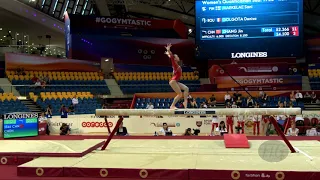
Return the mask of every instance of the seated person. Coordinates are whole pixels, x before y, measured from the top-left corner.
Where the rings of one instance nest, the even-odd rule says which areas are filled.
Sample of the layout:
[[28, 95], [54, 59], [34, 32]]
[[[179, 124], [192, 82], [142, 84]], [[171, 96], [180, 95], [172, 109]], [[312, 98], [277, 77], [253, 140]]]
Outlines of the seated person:
[[320, 134], [317, 130], [316, 126], [311, 127], [313, 128], [307, 130], [306, 132], [306, 136], [319, 136]]
[[198, 106], [196, 100], [193, 98], [190, 102], [190, 107], [193, 108], [198, 108]]
[[75, 108], [73, 104], [72, 104], [68, 107], [68, 111], [69, 113], [74, 115], [75, 113]]
[[48, 119], [45, 115], [45, 112], [42, 112], [38, 119], [40, 125], [41, 124], [45, 124], [45, 131], [47, 135], [50, 135], [50, 132], [48, 123]]
[[125, 136], [129, 135], [126, 127], [123, 126], [123, 122], [122, 121], [116, 133], [117, 136]]
[[191, 128], [187, 128], [185, 131], [184, 136], [192, 136], [193, 135], [191, 131]]
[[299, 130], [300, 129], [296, 128], [296, 125], [294, 121], [291, 125], [292, 126], [288, 129], [287, 134], [287, 136], [298, 136]]
[[219, 135], [222, 136], [227, 133], [227, 129], [225, 125], [225, 123], [226, 122], [222, 121], [218, 124], [220, 125], [216, 128], [215, 135]]
[[66, 105], [62, 105], [59, 111], [61, 114], [61, 118], [68, 118], [68, 109], [64, 106]]
[[215, 97], [214, 94], [209, 98], [208, 104], [209, 102], [210, 107], [216, 107], [216, 102], [217, 102]]
[[69, 125], [68, 125], [65, 123], [64, 122], [60, 128], [60, 135], [70, 135], [70, 133], [71, 129], [70, 129]]
[[159, 134], [159, 135], [166, 136], [171, 134], [172, 136], [172, 131], [171, 130], [168, 126], [167, 123], [163, 123], [163, 127], [160, 129]]

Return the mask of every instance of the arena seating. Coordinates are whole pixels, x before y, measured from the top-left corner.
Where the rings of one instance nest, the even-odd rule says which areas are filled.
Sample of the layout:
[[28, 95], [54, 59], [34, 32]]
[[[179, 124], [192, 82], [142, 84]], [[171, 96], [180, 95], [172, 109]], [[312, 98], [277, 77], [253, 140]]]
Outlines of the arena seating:
[[[147, 92], [171, 92], [172, 90], [168, 83], [168, 82], [172, 77], [172, 72], [120, 72], [116, 73], [115, 71], [114, 76], [120, 86], [121, 90], [126, 94], [140, 93]], [[181, 82], [187, 85], [188, 85], [190, 91], [196, 91], [200, 86], [199, 76], [195, 76], [193, 72], [184, 72], [182, 78], [181, 77]]]
[[29, 71], [25, 71], [26, 75], [13, 75], [16, 73], [13, 71], [6, 71], [7, 76], [13, 85], [32, 85], [34, 84], [31, 79], [34, 77], [42, 77], [47, 76], [50, 80], [50, 84], [44, 88], [38, 88], [22, 86], [15, 88], [22, 94], [26, 94], [26, 96], [29, 92], [33, 92], [36, 94], [40, 94], [40, 92], [79, 92], [77, 91], [84, 92], [90, 92], [94, 94], [110, 94], [110, 91], [105, 82], [103, 77], [99, 76], [98, 72], [61, 72]]
[[72, 103], [72, 99], [73, 97], [77, 97], [79, 104], [76, 106], [75, 111], [76, 114], [94, 114], [96, 109], [102, 108], [101, 107], [101, 105], [95, 97], [89, 92], [42, 92], [41, 91], [40, 96], [35, 95], [34, 93], [30, 92], [29, 95], [31, 99], [35, 102], [43, 109], [45, 109], [50, 105], [52, 106], [53, 114], [54, 115], [60, 115], [59, 111], [62, 105], [64, 105], [68, 108]]
[[313, 90], [320, 90], [320, 69], [309, 69], [308, 72], [309, 79], [311, 88]]
[[[137, 98], [135, 104], [134, 108], [138, 109], [142, 109], [146, 108], [147, 105], [150, 101], [154, 106], [154, 108], [159, 109], [165, 109], [169, 108], [173, 100], [172, 98], [161, 98], [157, 99], [151, 98]], [[289, 103], [289, 97], [280, 97], [277, 96], [273, 97], [268, 97], [267, 101], [266, 106], [262, 106], [263, 103], [261, 98], [255, 98], [254, 101], [259, 103], [260, 105], [261, 103], [261, 107], [267, 107], [271, 108], [273, 107], [277, 107], [279, 101], [282, 102], [287, 101], [285, 102]], [[195, 98], [198, 106], [199, 108], [202, 102], [207, 102], [207, 99], [205, 98]], [[293, 104], [295, 107], [299, 107], [304, 108], [304, 104], [301, 102], [302, 103], [293, 102]], [[242, 103], [243, 101], [242, 107], [247, 107], [247, 98], [242, 98]], [[190, 105], [188, 105], [189, 107], [190, 109]]]
[[16, 96], [15, 96], [11, 93], [0, 93], [0, 114], [3, 114], [13, 112], [29, 112], [30, 110], [19, 100], [18, 100]]

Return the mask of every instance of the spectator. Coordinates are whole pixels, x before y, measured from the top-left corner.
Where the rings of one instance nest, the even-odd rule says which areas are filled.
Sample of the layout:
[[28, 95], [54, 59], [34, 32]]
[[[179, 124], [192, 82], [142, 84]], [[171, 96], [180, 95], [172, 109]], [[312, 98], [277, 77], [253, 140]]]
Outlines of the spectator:
[[216, 107], [216, 99], [214, 94], [212, 94], [212, 95], [209, 99], [208, 103], [210, 107]]
[[79, 102], [77, 97], [75, 95], [72, 99], [72, 104], [74, 107], [75, 109], [76, 107], [77, 106]]
[[105, 103], [102, 105], [102, 109], [107, 109], [108, 108], [107, 103]]
[[225, 108], [231, 108], [232, 106], [230, 102], [227, 102]]
[[295, 102], [296, 100], [294, 91], [292, 91], [290, 95], [290, 101]]
[[237, 91], [233, 94], [234, 100], [237, 100], [239, 96], [241, 98], [242, 95]]
[[43, 77], [43, 81], [47, 84], [50, 84], [50, 79], [47, 75]]
[[62, 105], [60, 109], [59, 108], [60, 115], [61, 113], [61, 118], [68, 118], [68, 109], [64, 106], [66, 105]]
[[64, 122], [60, 128], [60, 135], [70, 135], [71, 130], [69, 126], [65, 123]]
[[191, 108], [198, 108], [198, 105], [195, 99], [193, 98], [191, 102], [190, 103]]
[[52, 109], [51, 105], [49, 105], [46, 110], [45, 113], [47, 118], [51, 118], [52, 116]]
[[307, 103], [311, 103], [311, 96], [307, 91], [304, 96], [304, 102]]
[[290, 107], [288, 108], [293, 108], [293, 103], [294, 102], [290, 101], [288, 106]]
[[312, 128], [306, 131], [306, 136], [316, 136], [320, 135], [320, 134], [317, 130], [316, 127], [312, 127]]
[[250, 95], [247, 100], [247, 105], [249, 108], [253, 108], [254, 102], [252, 98], [251, 97]]
[[238, 108], [237, 104], [235, 103], [237, 102], [233, 102], [231, 108]]
[[241, 108], [242, 106], [242, 102], [243, 104], [241, 97], [239, 95], [236, 101], [236, 106], [237, 104], [238, 108]]
[[212, 125], [211, 134], [213, 137], [215, 129], [218, 127], [219, 127], [219, 123], [218, 116], [214, 115], [213, 117], [212, 115]]
[[42, 85], [40, 79], [39, 79], [34, 83], [36, 84], [34, 84], [36, 89], [41, 88]]
[[190, 102], [192, 102], [190, 101], [194, 98], [189, 94], [187, 98], [189, 103]]
[[222, 121], [219, 123], [219, 127], [216, 128], [215, 135], [219, 135], [222, 136], [227, 133], [227, 129], [225, 125], [225, 123], [226, 122]]
[[68, 108], [68, 112], [73, 115], [75, 114], [75, 109], [72, 103]]
[[32, 83], [34, 84], [40, 79], [35, 76], [32, 77], [34, 78], [31, 78]]
[[45, 128], [47, 136], [48, 135], [50, 135], [49, 125], [48, 124], [48, 120], [46, 116], [45, 117], [45, 112], [42, 112], [38, 119], [39, 123], [46, 123], [46, 128]]
[[163, 127], [160, 129], [159, 134], [160, 135], [165, 136], [171, 134], [172, 136], [172, 131], [171, 130], [168, 126], [167, 123], [163, 123]]
[[40, 80], [41, 84], [41, 86], [44, 90], [46, 86], [46, 81], [42, 80]]
[[267, 106], [268, 100], [268, 96], [265, 92], [262, 97], [262, 104], [263, 102], [262, 106], [265, 106], [263, 107]]
[[299, 131], [298, 127], [297, 129], [294, 121], [293, 123], [292, 121], [291, 126], [288, 130], [287, 132], [287, 136], [298, 136]]
[[25, 70], [24, 72], [24, 68], [20, 67], [18, 67], [16, 71], [16, 74], [19, 75], [26, 75]]
[[46, 117], [44, 112], [42, 112], [38, 119], [40, 123], [45, 122], [47, 122], [48, 118], [47, 120], [47, 117]]
[[259, 93], [259, 97], [263, 98], [265, 93], [264, 91], [260, 91]]
[[150, 101], [146, 107], [146, 109], [154, 109], [154, 106]]
[[208, 107], [205, 101], [201, 103], [203, 104], [200, 105], [200, 108], [208, 108]]
[[231, 97], [228, 91], [227, 90], [227, 94], [224, 96], [225, 104], [227, 104], [229, 102], [231, 102]]
[[123, 126], [123, 122], [122, 121], [116, 133], [117, 136], [128, 136], [129, 135], [126, 127]]
[[[284, 115], [278, 115], [276, 118], [278, 124], [281, 130], [284, 131], [284, 127], [286, 116]], [[279, 108], [283, 108], [283, 104], [281, 102], [279, 105]]]
[[297, 89], [295, 96], [296, 101], [298, 102], [302, 102], [303, 101], [303, 97], [302, 93], [300, 93]]
[[187, 128], [185, 131], [184, 136], [192, 136], [191, 128]]
[[311, 96], [311, 103], [315, 103], [317, 98], [317, 97], [314, 91], [312, 91]]

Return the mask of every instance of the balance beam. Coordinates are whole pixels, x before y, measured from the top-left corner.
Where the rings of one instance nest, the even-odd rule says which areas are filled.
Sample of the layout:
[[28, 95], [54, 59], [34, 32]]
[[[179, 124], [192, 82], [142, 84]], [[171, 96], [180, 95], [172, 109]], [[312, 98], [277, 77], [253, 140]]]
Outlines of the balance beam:
[[[114, 116], [119, 116], [119, 119], [115, 127], [111, 133], [107, 140], [101, 149], [101, 150], [105, 150], [109, 144], [123, 120], [123, 116], [163, 116], [168, 115], [166, 116], [181, 115], [185, 116], [196, 115], [221, 115], [234, 116], [243, 115], [247, 116], [252, 115], [301, 115], [302, 113], [301, 108], [225, 108], [223, 109], [180, 109], [176, 110], [172, 109], [96, 109], [96, 115], [101, 117]], [[271, 122], [274, 126], [279, 135], [280, 135], [292, 153], [295, 153], [296, 151], [280, 129], [275, 119], [271, 117]]]
[[96, 116], [104, 117], [107, 116], [162, 116], [169, 116], [180, 115], [184, 116], [197, 115], [225, 115], [230, 116], [247, 115], [245, 116], [254, 115], [302, 115], [301, 108], [224, 108], [220, 109], [180, 109], [176, 110], [172, 109], [96, 109]]

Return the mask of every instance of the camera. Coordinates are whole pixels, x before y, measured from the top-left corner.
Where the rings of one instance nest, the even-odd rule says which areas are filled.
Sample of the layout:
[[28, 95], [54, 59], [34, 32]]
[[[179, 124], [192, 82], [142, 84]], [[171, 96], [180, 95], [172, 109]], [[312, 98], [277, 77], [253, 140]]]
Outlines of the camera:
[[200, 132], [200, 130], [198, 129], [193, 129], [193, 135], [198, 136], [198, 135]]

